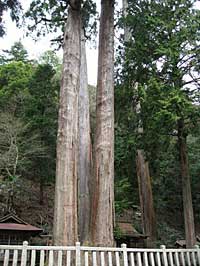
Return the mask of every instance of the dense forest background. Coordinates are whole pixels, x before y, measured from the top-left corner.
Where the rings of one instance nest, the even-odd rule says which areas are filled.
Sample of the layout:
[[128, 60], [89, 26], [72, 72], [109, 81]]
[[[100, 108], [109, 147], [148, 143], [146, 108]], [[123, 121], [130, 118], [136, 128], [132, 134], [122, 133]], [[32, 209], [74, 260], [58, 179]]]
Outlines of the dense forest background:
[[[130, 1], [126, 15], [118, 14], [115, 22], [120, 36], [116, 47], [115, 66], [115, 210], [118, 215], [127, 209], [140, 207], [140, 197], [138, 187], [137, 166], [136, 159], [138, 150], [144, 151], [145, 159], [148, 163], [156, 218], [157, 236], [156, 244], [174, 245], [177, 239], [184, 239], [184, 225], [182, 181], [183, 168], [181, 166], [180, 139], [184, 139], [186, 146], [187, 163], [190, 178], [196, 230], [196, 235], [200, 234], [200, 183], [199, 179], [200, 169], [200, 140], [199, 107], [200, 61], [199, 32], [200, 12], [194, 6], [194, 1], [189, 0], [179, 1], [172, 0], [164, 1]], [[52, 233], [55, 171], [56, 165], [56, 143], [61, 66], [61, 62], [53, 51], [47, 51], [37, 60], [30, 60], [27, 52], [21, 42], [16, 42], [9, 50], [1, 52], [0, 63], [0, 216], [9, 211], [14, 211], [20, 216], [31, 223], [43, 227], [46, 233]], [[91, 130], [91, 138], [94, 140], [96, 99], [96, 88], [89, 85]], [[137, 221], [133, 221], [135, 228], [142, 233], [142, 226]], [[128, 29], [129, 38], [124, 37], [123, 29]]]

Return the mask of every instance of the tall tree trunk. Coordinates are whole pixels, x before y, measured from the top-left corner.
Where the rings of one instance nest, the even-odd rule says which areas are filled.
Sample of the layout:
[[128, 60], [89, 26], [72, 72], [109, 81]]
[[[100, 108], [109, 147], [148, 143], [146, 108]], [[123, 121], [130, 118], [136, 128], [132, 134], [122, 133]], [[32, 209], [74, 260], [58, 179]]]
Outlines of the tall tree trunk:
[[78, 189], [79, 203], [78, 205], [79, 235], [81, 243], [88, 242], [89, 240], [89, 228], [91, 203], [90, 192], [91, 173], [92, 159], [92, 153], [90, 133], [90, 123], [89, 100], [88, 84], [87, 65], [85, 43], [85, 39], [83, 30], [82, 29], [81, 40], [81, 53], [80, 76], [80, 80], [79, 103], [79, 154], [78, 177], [79, 181], [78, 185]]
[[185, 133], [185, 128], [184, 121], [185, 120], [181, 119], [178, 122], [178, 137], [179, 149], [180, 163], [181, 173], [182, 185], [183, 203], [184, 217], [185, 229], [186, 247], [189, 248], [194, 247], [194, 246], [196, 242], [195, 232], [194, 217], [193, 210], [192, 197], [190, 180], [189, 169], [188, 160], [187, 149], [187, 145], [186, 143], [187, 137]]
[[[153, 247], [155, 243], [154, 243], [156, 239], [156, 223], [154, 206], [153, 201], [153, 197], [151, 181], [149, 169], [149, 164], [145, 157], [145, 153], [143, 149], [138, 149], [137, 152], [136, 157], [137, 173], [138, 181], [139, 193], [140, 203], [142, 215], [142, 223], [143, 233], [147, 236], [148, 236], [146, 243], [147, 247]], [[140, 119], [138, 126], [138, 134], [142, 135], [144, 131], [142, 123]], [[139, 100], [136, 107], [136, 111], [138, 114], [141, 112], [141, 108], [140, 101]], [[138, 85], [136, 82], [135, 89], [137, 93], [138, 91]]]
[[93, 197], [92, 218], [92, 240], [95, 245], [112, 246], [114, 243], [113, 233], [114, 215], [114, 135], [114, 79], [113, 75], [114, 61], [114, 0], [101, 0], [101, 7], [100, 29], [99, 42], [98, 72], [97, 91], [96, 124], [95, 147], [95, 162], [94, 167], [95, 181]]
[[81, 25], [80, 20], [80, 1], [72, 1], [73, 8], [69, 7], [68, 17], [64, 36], [63, 65], [60, 98], [57, 143], [57, 156], [56, 177], [55, 198], [54, 221], [53, 236], [55, 245], [74, 245], [77, 240], [77, 171], [78, 149], [78, 96], [80, 72], [80, 29]]
[[144, 152], [143, 150], [137, 150], [136, 162], [137, 168], [137, 172], [139, 191], [140, 203], [142, 215], [142, 221], [143, 233], [148, 236], [147, 241], [146, 240], [147, 247], [152, 247], [154, 246], [154, 242], [156, 238], [156, 227], [155, 214], [153, 202], [153, 197], [151, 184], [151, 180], [149, 172], [149, 166], [147, 161], [145, 161], [145, 157]]

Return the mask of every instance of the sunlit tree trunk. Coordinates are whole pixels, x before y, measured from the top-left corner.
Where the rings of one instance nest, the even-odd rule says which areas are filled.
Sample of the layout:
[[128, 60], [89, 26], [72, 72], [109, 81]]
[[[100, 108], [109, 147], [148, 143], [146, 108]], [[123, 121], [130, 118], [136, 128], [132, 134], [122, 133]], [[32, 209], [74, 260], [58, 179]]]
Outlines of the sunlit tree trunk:
[[113, 75], [114, 61], [114, 0], [101, 0], [101, 13], [100, 24], [99, 43], [98, 70], [97, 95], [96, 120], [95, 150], [94, 153], [95, 154], [94, 169], [95, 181], [92, 205], [92, 240], [95, 245], [112, 246], [114, 243], [113, 233], [114, 213], [114, 155], [114, 79]]
[[185, 229], [186, 247], [189, 248], [194, 247], [195, 243], [196, 243], [195, 230], [194, 217], [193, 210], [192, 197], [190, 179], [189, 170], [188, 159], [187, 150], [187, 146], [186, 141], [187, 137], [184, 132], [185, 131], [184, 126], [184, 121], [185, 120], [181, 119], [178, 122], [178, 138], [179, 148], [180, 164], [181, 172], [182, 184], [183, 204], [184, 215]]
[[63, 58], [63, 64], [60, 97], [58, 129], [57, 142], [57, 155], [56, 178], [55, 197], [54, 220], [53, 236], [55, 245], [74, 245], [77, 240], [77, 177], [78, 145], [78, 96], [80, 72], [80, 25], [81, 27], [80, 19], [80, 1], [74, 1], [70, 1], [71, 7], [69, 7], [68, 17], [66, 25], [64, 37]]
[[79, 235], [81, 243], [89, 242], [89, 230], [90, 214], [91, 206], [90, 189], [91, 177], [92, 157], [92, 153], [90, 133], [90, 124], [89, 101], [88, 82], [87, 67], [86, 54], [85, 43], [85, 39], [83, 30], [82, 29], [81, 40], [81, 53], [80, 76], [80, 80], [79, 103], [79, 154], [78, 177], [79, 180], [78, 185], [78, 195], [79, 199], [78, 210], [79, 232]]

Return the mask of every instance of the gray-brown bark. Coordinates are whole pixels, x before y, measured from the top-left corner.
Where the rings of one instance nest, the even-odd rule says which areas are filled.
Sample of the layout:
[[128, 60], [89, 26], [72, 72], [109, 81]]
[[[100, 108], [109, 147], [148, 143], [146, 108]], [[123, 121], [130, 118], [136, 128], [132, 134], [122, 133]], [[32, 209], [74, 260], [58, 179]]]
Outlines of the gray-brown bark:
[[191, 188], [189, 170], [188, 159], [187, 150], [187, 146], [186, 141], [187, 137], [184, 132], [185, 131], [184, 126], [184, 121], [185, 120], [181, 119], [178, 122], [178, 141], [179, 145], [180, 165], [181, 170], [182, 186], [182, 190], [184, 217], [185, 229], [186, 247], [189, 248], [194, 247], [195, 243], [196, 243], [195, 230], [194, 219], [193, 208], [192, 199]]
[[141, 209], [142, 215], [142, 221], [143, 233], [148, 236], [147, 241], [147, 247], [150, 247], [154, 246], [154, 242], [156, 238], [156, 225], [154, 208], [153, 201], [152, 189], [151, 184], [151, 180], [149, 172], [149, 166], [147, 161], [145, 161], [145, 157], [144, 152], [143, 150], [137, 150], [136, 162], [137, 168], [137, 173], [139, 190], [140, 202]]
[[74, 245], [77, 240], [77, 171], [78, 149], [77, 145], [78, 143], [78, 93], [79, 89], [80, 67], [80, 5], [79, 1], [73, 1], [73, 4], [76, 4], [76, 9], [69, 7], [69, 9], [64, 38], [63, 57], [63, 65], [61, 86], [60, 95], [59, 118], [58, 126], [57, 145], [57, 156], [56, 177], [55, 198], [54, 221], [53, 236], [55, 245]]
[[114, 0], [101, 0], [101, 13], [100, 24], [99, 43], [98, 70], [97, 95], [96, 120], [95, 150], [95, 154], [94, 169], [95, 181], [92, 205], [92, 240], [95, 245], [112, 246], [114, 242], [113, 234], [114, 212], [113, 203], [114, 205], [114, 79], [113, 75], [114, 61]]
[[82, 29], [81, 40], [81, 53], [80, 76], [80, 80], [79, 103], [79, 153], [78, 176], [79, 181], [78, 184], [78, 192], [79, 202], [78, 207], [79, 235], [81, 243], [88, 242], [89, 240], [89, 228], [91, 203], [90, 192], [91, 173], [92, 159], [92, 154], [90, 134], [90, 124], [89, 101], [88, 82], [86, 54], [85, 43], [85, 39], [83, 30]]
[[[149, 170], [149, 164], [145, 157], [145, 153], [143, 149], [139, 149], [137, 150], [136, 159], [137, 173], [139, 192], [140, 203], [142, 216], [142, 223], [143, 233], [148, 237], [146, 241], [147, 248], [148, 247], [153, 247], [156, 239], [156, 223], [154, 206], [153, 201], [153, 197], [151, 181]], [[137, 127], [138, 134], [142, 135], [144, 131], [142, 121], [140, 120], [138, 124], [138, 129]], [[141, 111], [141, 107], [140, 102], [139, 100], [136, 106], [136, 112], [139, 114]], [[138, 91], [138, 85], [136, 82], [135, 89], [137, 93]]]

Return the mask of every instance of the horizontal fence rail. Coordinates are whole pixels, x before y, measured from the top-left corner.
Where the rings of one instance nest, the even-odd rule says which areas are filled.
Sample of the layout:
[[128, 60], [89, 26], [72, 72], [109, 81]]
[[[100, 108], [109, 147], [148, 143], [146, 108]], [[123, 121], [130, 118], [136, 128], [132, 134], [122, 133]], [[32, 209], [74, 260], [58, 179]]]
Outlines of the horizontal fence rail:
[[127, 248], [126, 244], [122, 244], [121, 248], [101, 247], [93, 247], [81, 246], [78, 241], [75, 246], [29, 246], [27, 242], [25, 242], [20, 246], [4, 245], [0, 246], [0, 265], [5, 266], [200, 266], [200, 252], [199, 245], [192, 249], [168, 249], [163, 245], [160, 249], [132, 248]]

